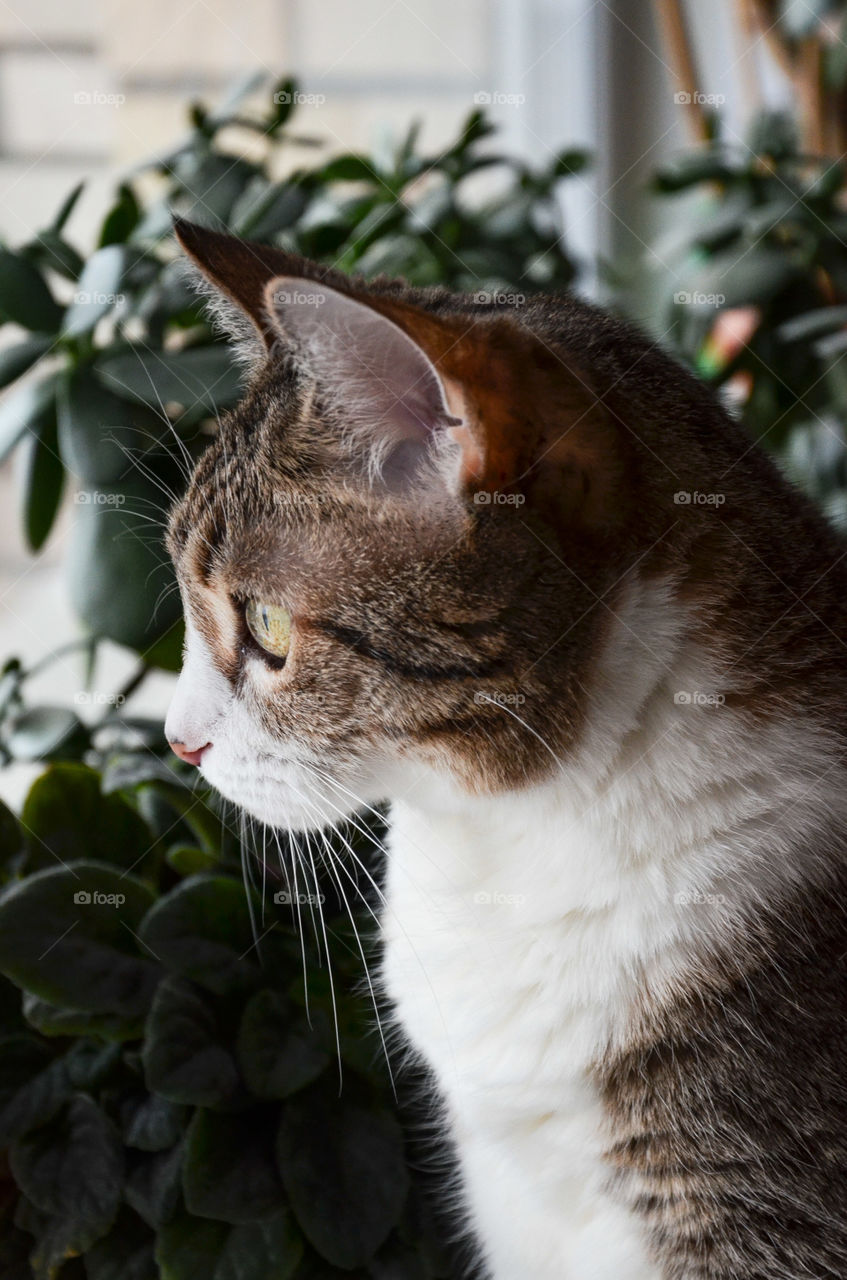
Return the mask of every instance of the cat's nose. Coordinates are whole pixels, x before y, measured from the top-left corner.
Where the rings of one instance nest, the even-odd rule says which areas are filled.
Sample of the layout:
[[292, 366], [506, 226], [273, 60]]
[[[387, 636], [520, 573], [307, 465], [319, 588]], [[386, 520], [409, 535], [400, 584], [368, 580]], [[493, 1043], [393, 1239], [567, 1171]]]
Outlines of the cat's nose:
[[169, 745], [178, 758], [192, 765], [199, 766], [204, 752], [212, 745], [208, 742], [196, 749], [189, 749], [186, 744], [180, 741], [169, 741]]

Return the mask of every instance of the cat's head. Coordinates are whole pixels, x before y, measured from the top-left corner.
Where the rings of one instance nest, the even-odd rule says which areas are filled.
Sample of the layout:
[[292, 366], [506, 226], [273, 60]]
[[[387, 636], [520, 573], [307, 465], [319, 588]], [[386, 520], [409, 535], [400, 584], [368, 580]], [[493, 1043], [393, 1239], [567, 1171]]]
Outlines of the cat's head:
[[607, 621], [600, 600], [632, 552], [633, 513], [620, 430], [574, 359], [537, 335], [514, 309], [384, 281], [367, 284], [278, 251], [181, 223], [179, 237], [197, 266], [253, 333], [255, 360], [248, 392], [199, 461], [186, 495], [170, 516], [169, 542], [184, 602], [187, 630], [185, 662], [166, 725], [168, 738], [224, 795], [269, 824], [298, 828], [320, 824], [365, 802], [397, 795], [433, 772], [472, 792], [493, 792], [538, 781], [568, 752], [580, 729], [587, 672]]

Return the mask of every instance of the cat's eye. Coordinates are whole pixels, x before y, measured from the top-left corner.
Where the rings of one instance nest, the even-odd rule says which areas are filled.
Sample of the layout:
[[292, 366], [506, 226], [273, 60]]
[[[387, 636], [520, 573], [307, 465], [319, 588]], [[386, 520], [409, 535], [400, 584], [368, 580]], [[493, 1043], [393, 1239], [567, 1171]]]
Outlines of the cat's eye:
[[245, 621], [252, 636], [261, 649], [280, 660], [288, 656], [291, 640], [291, 615], [286, 609], [280, 606], [250, 599], [245, 606]]

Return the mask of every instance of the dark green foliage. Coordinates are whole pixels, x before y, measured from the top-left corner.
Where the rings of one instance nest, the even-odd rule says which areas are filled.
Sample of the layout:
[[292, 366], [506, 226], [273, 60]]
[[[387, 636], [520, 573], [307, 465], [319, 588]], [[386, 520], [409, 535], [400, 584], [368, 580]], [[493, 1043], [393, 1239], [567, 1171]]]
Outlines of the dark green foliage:
[[[9, 811], [0, 811], [1, 865], [9, 868], [0, 904], [0, 1277], [76, 1280], [79, 1254], [88, 1280], [218, 1277], [222, 1280], [399, 1276], [428, 1280], [453, 1274], [419, 1177], [374, 1025], [374, 1009], [362, 991], [361, 960], [346, 910], [329, 881], [306, 889], [321, 894], [331, 948], [334, 995], [329, 983], [321, 933], [313, 936], [305, 914], [307, 1010], [300, 937], [274, 867], [268, 867], [265, 896], [244, 886], [240, 844], [203, 792], [189, 789], [184, 776], [143, 752], [111, 759], [105, 774], [75, 762], [53, 765], [34, 783], [23, 810], [23, 832]], [[171, 854], [175, 843], [212, 863], [207, 870], [183, 875]], [[188, 814], [205, 837], [203, 850], [189, 843]], [[349, 829], [360, 857], [374, 859], [359, 831]], [[157, 830], [158, 803], [170, 818]], [[336, 1047], [336, 1012], [342, 1052]]]

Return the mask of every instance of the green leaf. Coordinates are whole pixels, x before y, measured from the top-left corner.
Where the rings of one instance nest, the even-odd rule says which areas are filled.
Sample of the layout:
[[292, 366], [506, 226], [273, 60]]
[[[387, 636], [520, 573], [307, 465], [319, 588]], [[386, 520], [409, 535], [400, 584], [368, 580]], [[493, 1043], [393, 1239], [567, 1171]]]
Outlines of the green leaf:
[[585, 150], [573, 148], [560, 152], [556, 157], [551, 167], [551, 174], [555, 177], [563, 177], [577, 174], [584, 171], [590, 165], [590, 156]]
[[159, 1280], [154, 1257], [155, 1236], [148, 1226], [130, 1209], [122, 1206], [111, 1232], [96, 1243], [86, 1252], [84, 1260], [87, 1280]]
[[53, 345], [54, 339], [48, 335], [33, 337], [12, 346], [5, 346], [0, 353], [0, 388], [6, 387], [29, 369]]
[[352, 154], [346, 154], [337, 157], [326, 164], [320, 174], [320, 180], [326, 183], [337, 181], [364, 181], [372, 183], [377, 179], [374, 163], [366, 157]]
[[705, 297], [722, 296], [721, 307], [730, 308], [738, 306], [762, 304], [770, 300], [794, 281], [803, 278], [806, 274], [803, 268], [785, 251], [761, 244], [743, 257], [738, 247], [714, 255], [685, 282], [691, 293]]
[[134, 931], [154, 898], [150, 889], [134, 877], [98, 863], [77, 863], [72, 867], [40, 871], [6, 888], [0, 898], [0, 969], [17, 985], [52, 1004], [99, 1013], [118, 1013], [124, 1017], [135, 1017], [147, 1009], [160, 971], [152, 961], [138, 953]]
[[257, 1222], [278, 1216], [284, 1204], [282, 1185], [274, 1163], [274, 1118], [264, 1109], [224, 1116], [199, 1107], [189, 1125], [183, 1172], [183, 1192], [187, 1209], [196, 1216], [235, 1224]]
[[97, 1104], [85, 1094], [78, 1094], [71, 1100], [59, 1118], [18, 1140], [10, 1149], [10, 1163], [16, 1182], [34, 1206], [54, 1221], [49, 1241], [41, 1247], [37, 1245], [34, 1253], [44, 1267], [61, 1263], [68, 1254], [85, 1250], [108, 1231], [116, 1217], [120, 1203], [124, 1175], [123, 1152], [117, 1131]]
[[173, 569], [162, 543], [155, 536], [156, 525], [162, 520], [161, 495], [153, 483], [134, 481], [82, 491], [75, 496], [77, 506], [70, 550], [68, 574], [71, 600], [77, 613], [92, 633], [142, 652], [165, 634], [181, 618], [181, 605], [176, 591], [166, 591], [175, 581]]
[[[58, 426], [60, 451], [66, 467], [87, 487], [108, 486], [121, 483], [126, 477], [135, 478], [134, 456], [145, 454], [161, 440], [165, 428], [160, 417], [145, 406], [131, 402], [108, 391], [89, 368], [81, 368], [64, 377], [60, 385], [58, 399]], [[145, 459], [145, 466], [155, 465], [154, 459]]]
[[712, 150], [697, 150], [676, 156], [664, 163], [655, 173], [652, 183], [653, 189], [662, 194], [673, 194], [706, 181], [731, 182], [737, 180], [739, 172], [731, 166], [723, 152]]
[[4, 731], [5, 746], [15, 760], [25, 762], [75, 755], [87, 744], [88, 735], [77, 716], [67, 708], [50, 706], [30, 707], [11, 717]]
[[92, 1036], [118, 1042], [141, 1038], [144, 1021], [143, 1016], [126, 1017], [119, 1014], [100, 1014], [68, 1007], [61, 1008], [26, 992], [23, 999], [24, 1015], [28, 1024], [45, 1036], [62, 1037]]
[[19, 1034], [0, 1039], [0, 1150], [31, 1129], [50, 1121], [72, 1094], [72, 1086], [64, 1059], [54, 1057], [35, 1037]]
[[23, 835], [18, 820], [6, 804], [0, 801], [0, 881], [15, 868], [20, 854], [23, 848]]
[[54, 418], [58, 375], [50, 374], [40, 379], [28, 380], [6, 395], [0, 408], [0, 464], [4, 461], [27, 432], [37, 432]]
[[842, 305], [817, 308], [794, 317], [780, 325], [777, 331], [777, 335], [782, 341], [791, 342], [819, 336], [847, 326], [847, 306]]
[[233, 206], [257, 171], [256, 165], [238, 156], [211, 152], [199, 158], [194, 154], [186, 154], [175, 167], [182, 189], [180, 204], [186, 217], [206, 225], [217, 222], [228, 225]]
[[59, 451], [56, 417], [51, 415], [49, 419], [28, 433], [23, 442], [23, 462], [20, 481], [23, 497], [23, 526], [25, 539], [32, 552], [40, 550], [49, 535], [59, 510], [65, 479], [65, 471]]
[[308, 1240], [327, 1261], [346, 1269], [365, 1265], [382, 1245], [400, 1217], [409, 1187], [402, 1132], [394, 1117], [385, 1111], [358, 1109], [315, 1087], [284, 1110], [278, 1137], [278, 1160], [288, 1198]]
[[53, 765], [37, 778], [27, 795], [22, 812], [28, 850], [27, 867], [31, 870], [84, 859], [113, 864], [126, 869], [138, 868], [151, 845], [150, 832], [141, 817], [118, 795], [103, 795], [99, 777], [94, 770], [78, 763], [68, 762]]
[[302, 1242], [289, 1216], [285, 1214], [268, 1223], [233, 1226], [192, 1217], [184, 1212], [159, 1233], [156, 1257], [160, 1268], [160, 1280], [252, 1280], [289, 1280], [298, 1266], [302, 1253]]
[[205, 873], [214, 870], [220, 861], [219, 856], [215, 853], [204, 850], [198, 846], [186, 844], [173, 844], [166, 852], [166, 861], [180, 876], [187, 877]]
[[143, 752], [134, 752], [115, 756], [108, 761], [101, 778], [101, 789], [105, 795], [120, 790], [133, 790], [137, 787], [152, 782], [160, 782], [182, 788], [190, 792], [191, 787], [184, 777], [177, 773], [175, 768], [156, 757]]
[[202, 1106], [225, 1105], [237, 1095], [240, 1085], [236, 1065], [216, 1021], [214, 1010], [197, 988], [181, 979], [167, 978], [158, 987], [148, 1019], [143, 1050], [145, 1080], [149, 1090], [159, 1093], [174, 1102]]
[[156, 1094], [144, 1093], [128, 1101], [121, 1110], [125, 1145], [149, 1152], [166, 1150], [174, 1146], [182, 1134], [187, 1118], [186, 1108]]
[[127, 241], [138, 223], [141, 215], [139, 204], [131, 187], [121, 183], [117, 200], [108, 213], [101, 228], [99, 242], [101, 247], [116, 245]]
[[179, 1206], [181, 1191], [181, 1170], [185, 1143], [181, 1141], [169, 1150], [144, 1156], [136, 1160], [127, 1178], [126, 1191], [126, 1200], [148, 1225], [157, 1230], [172, 1219]]
[[329, 1064], [330, 1056], [321, 1046], [317, 1035], [298, 1026], [292, 1007], [281, 993], [264, 988], [252, 996], [245, 1008], [238, 1036], [236, 1051], [240, 1070], [251, 1093], [261, 1099], [279, 1099], [286, 1098], [315, 1080]]
[[220, 344], [174, 352], [159, 352], [142, 348], [116, 355], [100, 362], [96, 370], [107, 387], [126, 398], [156, 407], [165, 402], [176, 402], [187, 409], [200, 407], [211, 413], [230, 406], [240, 398], [243, 390], [242, 377], [227, 348]]
[[245, 886], [242, 882], [226, 876], [197, 876], [183, 882], [158, 901], [141, 924], [140, 935], [146, 944], [172, 971], [201, 985], [217, 994], [256, 983], [258, 971], [256, 962], [257, 956]]
[[247, 189], [234, 208], [232, 214], [233, 228], [239, 235], [259, 240], [266, 239], [295, 224], [305, 210], [311, 198], [308, 190], [300, 183], [286, 182], [270, 185], [263, 181]]
[[85, 262], [76, 249], [56, 233], [46, 230], [39, 234], [37, 238], [26, 246], [27, 257], [43, 269], [51, 270], [72, 281], [76, 281], [84, 269]]
[[88, 260], [78, 281], [73, 301], [65, 313], [62, 329], [66, 336], [78, 336], [91, 331], [99, 320], [110, 311], [122, 299], [119, 292], [126, 263], [125, 251], [120, 246], [109, 244], [95, 252]]
[[57, 234], [62, 232], [74, 209], [85, 187], [85, 183], [80, 181], [70, 192], [60, 207], [50, 229]]
[[9, 319], [26, 329], [38, 332], [55, 333], [62, 319], [62, 309], [53, 297], [40, 272], [26, 257], [7, 250], [0, 250], [0, 311]]

